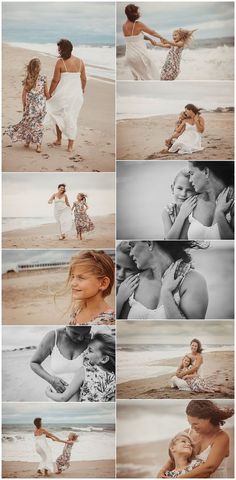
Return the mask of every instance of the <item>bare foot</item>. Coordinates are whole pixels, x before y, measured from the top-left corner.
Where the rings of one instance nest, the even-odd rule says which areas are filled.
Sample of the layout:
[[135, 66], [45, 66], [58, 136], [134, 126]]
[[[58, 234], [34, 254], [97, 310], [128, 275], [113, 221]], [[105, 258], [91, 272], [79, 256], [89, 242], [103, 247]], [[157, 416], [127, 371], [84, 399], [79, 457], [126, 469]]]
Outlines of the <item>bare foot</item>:
[[41, 153], [41, 145], [37, 145], [36, 150], [37, 153]]
[[25, 148], [29, 148], [30, 145], [31, 144], [26, 142], [24, 145]]
[[53, 145], [56, 146], [61, 146], [61, 140], [57, 140], [53, 142]]
[[59, 238], [59, 240], [64, 240], [65, 238], [65, 234], [62, 234]]

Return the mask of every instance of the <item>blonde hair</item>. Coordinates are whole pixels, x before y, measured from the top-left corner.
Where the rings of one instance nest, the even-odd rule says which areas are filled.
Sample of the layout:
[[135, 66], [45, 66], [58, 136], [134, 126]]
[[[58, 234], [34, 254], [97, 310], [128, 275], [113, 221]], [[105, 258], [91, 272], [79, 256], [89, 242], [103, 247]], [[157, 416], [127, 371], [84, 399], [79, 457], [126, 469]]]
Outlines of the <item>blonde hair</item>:
[[68, 436], [68, 440], [69, 439], [73, 441], [76, 441], [78, 439], [79, 435], [74, 432], [70, 432]]
[[87, 194], [85, 194], [81, 192], [77, 194], [76, 198], [79, 199], [80, 196], [81, 198], [81, 200], [85, 200], [85, 202], [87, 198]]
[[193, 33], [197, 30], [195, 29], [190, 31], [190, 30], [180, 28], [173, 31], [176, 32], [179, 34], [180, 38], [186, 45], [190, 43], [193, 39]]
[[175, 468], [175, 461], [174, 456], [171, 450], [175, 445], [178, 439], [183, 437], [188, 439], [192, 448], [192, 451], [188, 458], [189, 463], [190, 462], [194, 459], [196, 454], [195, 451], [195, 447], [192, 440], [189, 435], [183, 432], [176, 435], [170, 442], [168, 450], [169, 455], [172, 462]]
[[181, 369], [185, 368], [183, 363], [185, 358], [188, 358], [190, 361], [189, 366], [192, 365], [192, 360], [190, 356], [186, 355], [182, 358], [182, 359], [181, 363], [180, 368]]
[[24, 85], [27, 92], [29, 92], [34, 88], [36, 87], [36, 83], [38, 78], [41, 67], [41, 63], [39, 59], [37, 58], [32, 58], [29, 63], [26, 67], [26, 77], [24, 81]]

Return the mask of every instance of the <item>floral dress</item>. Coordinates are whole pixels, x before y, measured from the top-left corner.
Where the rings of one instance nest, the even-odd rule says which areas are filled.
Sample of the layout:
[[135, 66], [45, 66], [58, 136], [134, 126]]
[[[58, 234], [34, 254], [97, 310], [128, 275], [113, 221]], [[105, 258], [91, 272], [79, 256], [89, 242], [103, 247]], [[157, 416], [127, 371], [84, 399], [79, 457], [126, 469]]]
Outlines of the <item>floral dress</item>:
[[201, 459], [197, 458], [193, 460], [192, 460], [190, 464], [186, 467], [185, 468], [180, 470], [176, 470], [166, 471], [165, 474], [166, 477], [176, 478], [177, 477], [180, 475], [190, 472], [195, 468], [203, 464], [204, 463]]
[[11, 125], [3, 132], [11, 137], [12, 142], [23, 141], [30, 143], [41, 144], [44, 130], [43, 125], [43, 121], [46, 114], [46, 99], [45, 95], [46, 75], [39, 75], [37, 80], [36, 87], [31, 89], [26, 95], [26, 104], [22, 119], [17, 125]]
[[89, 216], [87, 215], [86, 210], [87, 205], [85, 200], [80, 200], [82, 201], [78, 201], [74, 202], [73, 206], [75, 223], [77, 234], [84, 232], [88, 232], [93, 231], [95, 227]]
[[102, 369], [96, 365], [92, 365], [88, 360], [84, 360], [85, 375], [85, 379], [81, 388], [80, 393], [80, 402], [104, 402], [115, 401], [115, 373], [111, 372]]
[[56, 462], [57, 470], [60, 471], [60, 472], [69, 468], [70, 464], [71, 451], [73, 446], [73, 444], [66, 444], [63, 449], [63, 450], [62, 454], [58, 457], [57, 456]]
[[[90, 325], [111, 325], [115, 323], [115, 312], [113, 311], [109, 311], [111, 312], [101, 312], [97, 317], [92, 319], [87, 323], [85, 324]], [[71, 314], [69, 325], [77, 325], [77, 323], [76, 318], [79, 312], [80, 311], [76, 310]]]
[[183, 47], [176, 47], [172, 46], [169, 51], [165, 62], [161, 70], [160, 79], [161, 80], [175, 80], [179, 74], [180, 72], [180, 64]]

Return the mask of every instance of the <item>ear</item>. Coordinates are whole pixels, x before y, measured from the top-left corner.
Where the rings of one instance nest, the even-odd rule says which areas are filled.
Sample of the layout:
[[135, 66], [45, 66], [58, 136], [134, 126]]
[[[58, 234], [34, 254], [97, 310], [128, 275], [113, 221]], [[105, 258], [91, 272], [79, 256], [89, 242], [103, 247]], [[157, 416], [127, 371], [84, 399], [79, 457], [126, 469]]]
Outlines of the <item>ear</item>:
[[104, 356], [101, 361], [102, 364], [106, 364], [109, 360], [109, 356], [108, 355], [104, 355]]
[[208, 167], [205, 167], [204, 170], [204, 172], [206, 176], [206, 178], [209, 178], [210, 171]]
[[105, 291], [109, 286], [110, 285], [110, 281], [109, 277], [103, 277], [101, 280], [100, 285], [100, 289], [101, 291]]
[[150, 252], [151, 251], [152, 251], [154, 246], [154, 242], [153, 241], [149, 241], [147, 242], [148, 244]]

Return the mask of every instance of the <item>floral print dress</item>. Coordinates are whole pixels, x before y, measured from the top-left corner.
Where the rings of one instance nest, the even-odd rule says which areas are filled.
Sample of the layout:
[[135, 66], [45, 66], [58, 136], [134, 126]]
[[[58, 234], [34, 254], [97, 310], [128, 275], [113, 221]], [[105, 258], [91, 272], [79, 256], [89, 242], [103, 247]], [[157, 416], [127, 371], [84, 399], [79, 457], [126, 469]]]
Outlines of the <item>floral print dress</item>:
[[84, 360], [85, 375], [85, 379], [81, 388], [80, 393], [80, 402], [104, 402], [115, 401], [115, 374], [106, 370], [101, 369], [98, 365], [92, 365], [88, 360]]
[[182, 52], [184, 48], [182, 47], [176, 47], [172, 46], [169, 51], [165, 62], [161, 70], [160, 79], [161, 80], [175, 80], [179, 74], [180, 72], [180, 64]]
[[31, 89], [26, 95], [26, 104], [22, 119], [17, 125], [11, 125], [3, 132], [11, 137], [12, 142], [23, 141], [27, 143], [33, 143], [41, 145], [44, 130], [43, 125], [43, 121], [46, 114], [46, 99], [45, 95], [46, 75], [39, 75], [37, 80], [36, 87]]
[[[101, 312], [97, 317], [92, 319], [88, 322], [87, 321], [86, 325], [111, 325], [115, 323], [115, 312], [113, 311], [109, 311], [111, 312]], [[76, 318], [79, 312], [79, 310], [75, 310], [71, 315], [69, 325], [77, 325], [77, 321]]]
[[69, 468], [70, 464], [71, 451], [72, 451], [73, 444], [66, 444], [63, 449], [63, 451], [61, 455], [56, 459], [56, 462], [57, 470], [60, 471], [60, 472]]
[[87, 215], [86, 210], [87, 205], [85, 200], [80, 200], [82, 201], [78, 201], [74, 202], [73, 206], [75, 223], [77, 234], [84, 232], [88, 232], [93, 231], [95, 227], [89, 216]]
[[175, 470], [167, 471], [165, 472], [165, 476], [168, 477], [175, 478], [186, 473], [190, 472], [195, 468], [201, 465], [204, 463], [201, 459], [197, 458], [193, 460], [192, 460], [190, 464], [183, 469], [179, 470]]

